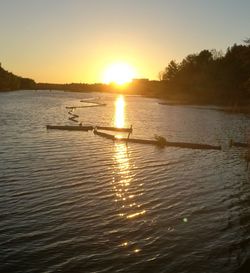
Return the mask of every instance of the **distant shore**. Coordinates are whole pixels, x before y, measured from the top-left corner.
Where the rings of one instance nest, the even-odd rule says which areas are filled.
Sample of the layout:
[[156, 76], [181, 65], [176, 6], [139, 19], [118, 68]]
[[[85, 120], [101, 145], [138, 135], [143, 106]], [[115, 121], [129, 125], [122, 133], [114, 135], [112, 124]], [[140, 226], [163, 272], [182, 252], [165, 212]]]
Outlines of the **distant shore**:
[[246, 104], [229, 106], [224, 104], [218, 104], [206, 103], [208, 104], [200, 103], [199, 105], [199, 103], [184, 101], [163, 101], [159, 102], [160, 105], [173, 106], [193, 106], [196, 108], [201, 108], [206, 107], [206, 109], [214, 110], [218, 110], [230, 113], [241, 113], [250, 114], [250, 103]]
[[208, 102], [195, 100], [181, 99], [175, 100], [177, 99], [167, 99], [163, 97], [158, 96], [154, 96], [147, 94], [140, 94], [136, 93], [132, 94], [129, 92], [121, 92], [121, 90], [109, 90], [101, 91], [97, 89], [89, 91], [89, 90], [64, 89], [50, 88], [52, 89], [45, 88], [41, 89], [28, 89], [6, 90], [0, 90], [0, 93], [20, 91], [28, 90], [33, 91], [56, 91], [63, 92], [86, 93], [91, 93], [95, 92], [100, 93], [112, 93], [117, 94], [117, 93], [121, 94], [125, 96], [134, 97], [145, 97], [158, 99], [160, 105], [173, 106], [192, 106], [196, 108], [204, 108], [214, 110], [218, 110], [230, 113], [235, 113], [250, 114], [250, 101], [246, 102], [230, 103], [215, 102], [209, 101]]

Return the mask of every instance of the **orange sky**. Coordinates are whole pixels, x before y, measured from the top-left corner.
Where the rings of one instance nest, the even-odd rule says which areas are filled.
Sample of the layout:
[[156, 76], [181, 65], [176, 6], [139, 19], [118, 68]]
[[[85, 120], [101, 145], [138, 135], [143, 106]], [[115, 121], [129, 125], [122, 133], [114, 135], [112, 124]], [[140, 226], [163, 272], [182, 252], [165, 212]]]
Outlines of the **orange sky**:
[[1, 2], [0, 17], [1, 51], [0, 61], [3, 67], [18, 75], [32, 78], [38, 82], [52, 82], [56, 83], [85, 82], [89, 83], [102, 82], [105, 69], [112, 63], [119, 62], [126, 62], [135, 68], [138, 78], [158, 79], [158, 74], [173, 59], [180, 61], [188, 54], [196, 53], [204, 49], [212, 49], [225, 50], [234, 43], [242, 43], [243, 39], [249, 36], [250, 22], [249, 17], [250, 1], [234, 1], [230, 0], [212, 1], [203, 1], [197, 0], [181, 1], [159, 0], [152, 1], [146, 0], [129, 0], [125, 1], [111, 0], [94, 1], [84, 0], [45, 0], [41, 1], [27, 0], [11, 0]]

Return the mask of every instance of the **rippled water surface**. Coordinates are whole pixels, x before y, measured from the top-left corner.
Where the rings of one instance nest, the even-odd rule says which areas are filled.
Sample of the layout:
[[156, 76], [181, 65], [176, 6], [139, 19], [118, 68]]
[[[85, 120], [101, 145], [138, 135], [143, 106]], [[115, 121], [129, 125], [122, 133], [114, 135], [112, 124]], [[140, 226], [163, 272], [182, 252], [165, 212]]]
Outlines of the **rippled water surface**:
[[[28, 273], [79, 272], [95, 273], [112, 272], [218, 272], [222, 273], [239, 272], [249, 272], [250, 242], [250, 191], [249, 172], [244, 157], [244, 149], [228, 148], [228, 142], [231, 138], [237, 141], [246, 141], [246, 133], [250, 125], [250, 118], [240, 114], [235, 115], [205, 108], [159, 105], [156, 100], [138, 97], [91, 93], [71, 93], [55, 91], [19, 91], [19, 92], [0, 93], [0, 272], [24, 272]], [[86, 124], [127, 127], [133, 124], [133, 137], [153, 138], [155, 134], [164, 136], [169, 140], [223, 145], [222, 151], [169, 148], [162, 149], [148, 145], [116, 142], [96, 136], [91, 132], [46, 130], [46, 124], [77, 124], [67, 119], [69, 115], [66, 106], [80, 106], [85, 105], [79, 100], [92, 98], [108, 105], [104, 107], [93, 107], [76, 109], [74, 113], [79, 115], [79, 122]]]

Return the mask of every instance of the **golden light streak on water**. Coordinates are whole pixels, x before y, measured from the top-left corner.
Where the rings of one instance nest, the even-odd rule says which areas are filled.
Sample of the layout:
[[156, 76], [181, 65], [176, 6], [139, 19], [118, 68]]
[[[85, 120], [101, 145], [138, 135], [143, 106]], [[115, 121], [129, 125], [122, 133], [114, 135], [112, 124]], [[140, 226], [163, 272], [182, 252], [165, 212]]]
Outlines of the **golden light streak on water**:
[[124, 96], [122, 95], [118, 95], [120, 96], [116, 99], [115, 106], [115, 126], [119, 128], [120, 128], [124, 127], [125, 121], [125, 103]]
[[143, 211], [134, 213], [127, 216], [128, 219], [133, 218], [137, 216], [145, 214], [146, 211], [144, 209]]
[[[132, 185], [133, 181], [135, 183], [137, 182], [133, 180], [135, 174], [133, 173], [134, 167], [133, 162], [131, 162], [128, 146], [124, 143], [114, 142], [114, 157], [115, 167], [113, 172], [112, 187], [114, 194], [114, 200], [115, 204], [118, 209], [118, 216], [122, 218], [127, 220], [127, 223], [133, 222], [135, 218], [141, 217], [146, 213], [145, 209], [141, 208], [141, 204], [139, 202], [138, 197], [144, 193], [140, 192], [141, 193], [137, 194], [135, 189], [135, 185]], [[128, 238], [127, 234], [124, 234], [124, 241], [119, 245], [122, 247], [128, 247], [128, 241], [133, 242], [134, 245], [138, 243], [131, 238]], [[133, 250], [133, 254], [136, 254], [142, 250], [138, 247]], [[120, 99], [116, 101], [118, 101], [117, 105], [122, 104]], [[117, 107], [117, 112], [119, 112], [121, 108]], [[138, 184], [139, 189], [143, 184]]]
[[131, 169], [131, 165], [130, 161], [128, 148], [126, 144], [117, 142], [119, 143], [115, 143], [115, 147], [114, 160], [116, 164], [117, 168], [114, 170], [113, 187], [115, 198], [115, 202], [119, 204], [120, 208], [119, 216], [127, 219], [131, 219], [142, 215], [146, 213], [146, 210], [143, 210], [138, 202], [137, 197], [143, 193], [138, 194], [134, 194], [131, 188], [131, 184], [133, 181], [133, 172]]

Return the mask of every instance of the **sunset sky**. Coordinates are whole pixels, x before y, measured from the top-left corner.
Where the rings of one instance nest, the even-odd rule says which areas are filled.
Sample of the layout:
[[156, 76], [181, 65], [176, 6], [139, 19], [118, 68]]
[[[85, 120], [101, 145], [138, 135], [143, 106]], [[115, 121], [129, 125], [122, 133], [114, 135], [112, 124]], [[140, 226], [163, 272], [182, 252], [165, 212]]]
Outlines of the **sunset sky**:
[[0, 61], [3, 67], [18, 75], [32, 78], [38, 82], [52, 82], [56, 83], [75, 82], [85, 82], [90, 83], [103, 81], [102, 76], [105, 70], [113, 62], [125, 62], [135, 68], [137, 78], [158, 79], [158, 73], [173, 59], [180, 61], [188, 54], [198, 52], [203, 49], [216, 49], [225, 51], [227, 47], [237, 43], [242, 43], [243, 39], [250, 37], [250, 22], [249, 18], [250, 4], [249, 0], [147, 0], [0, 0]]

